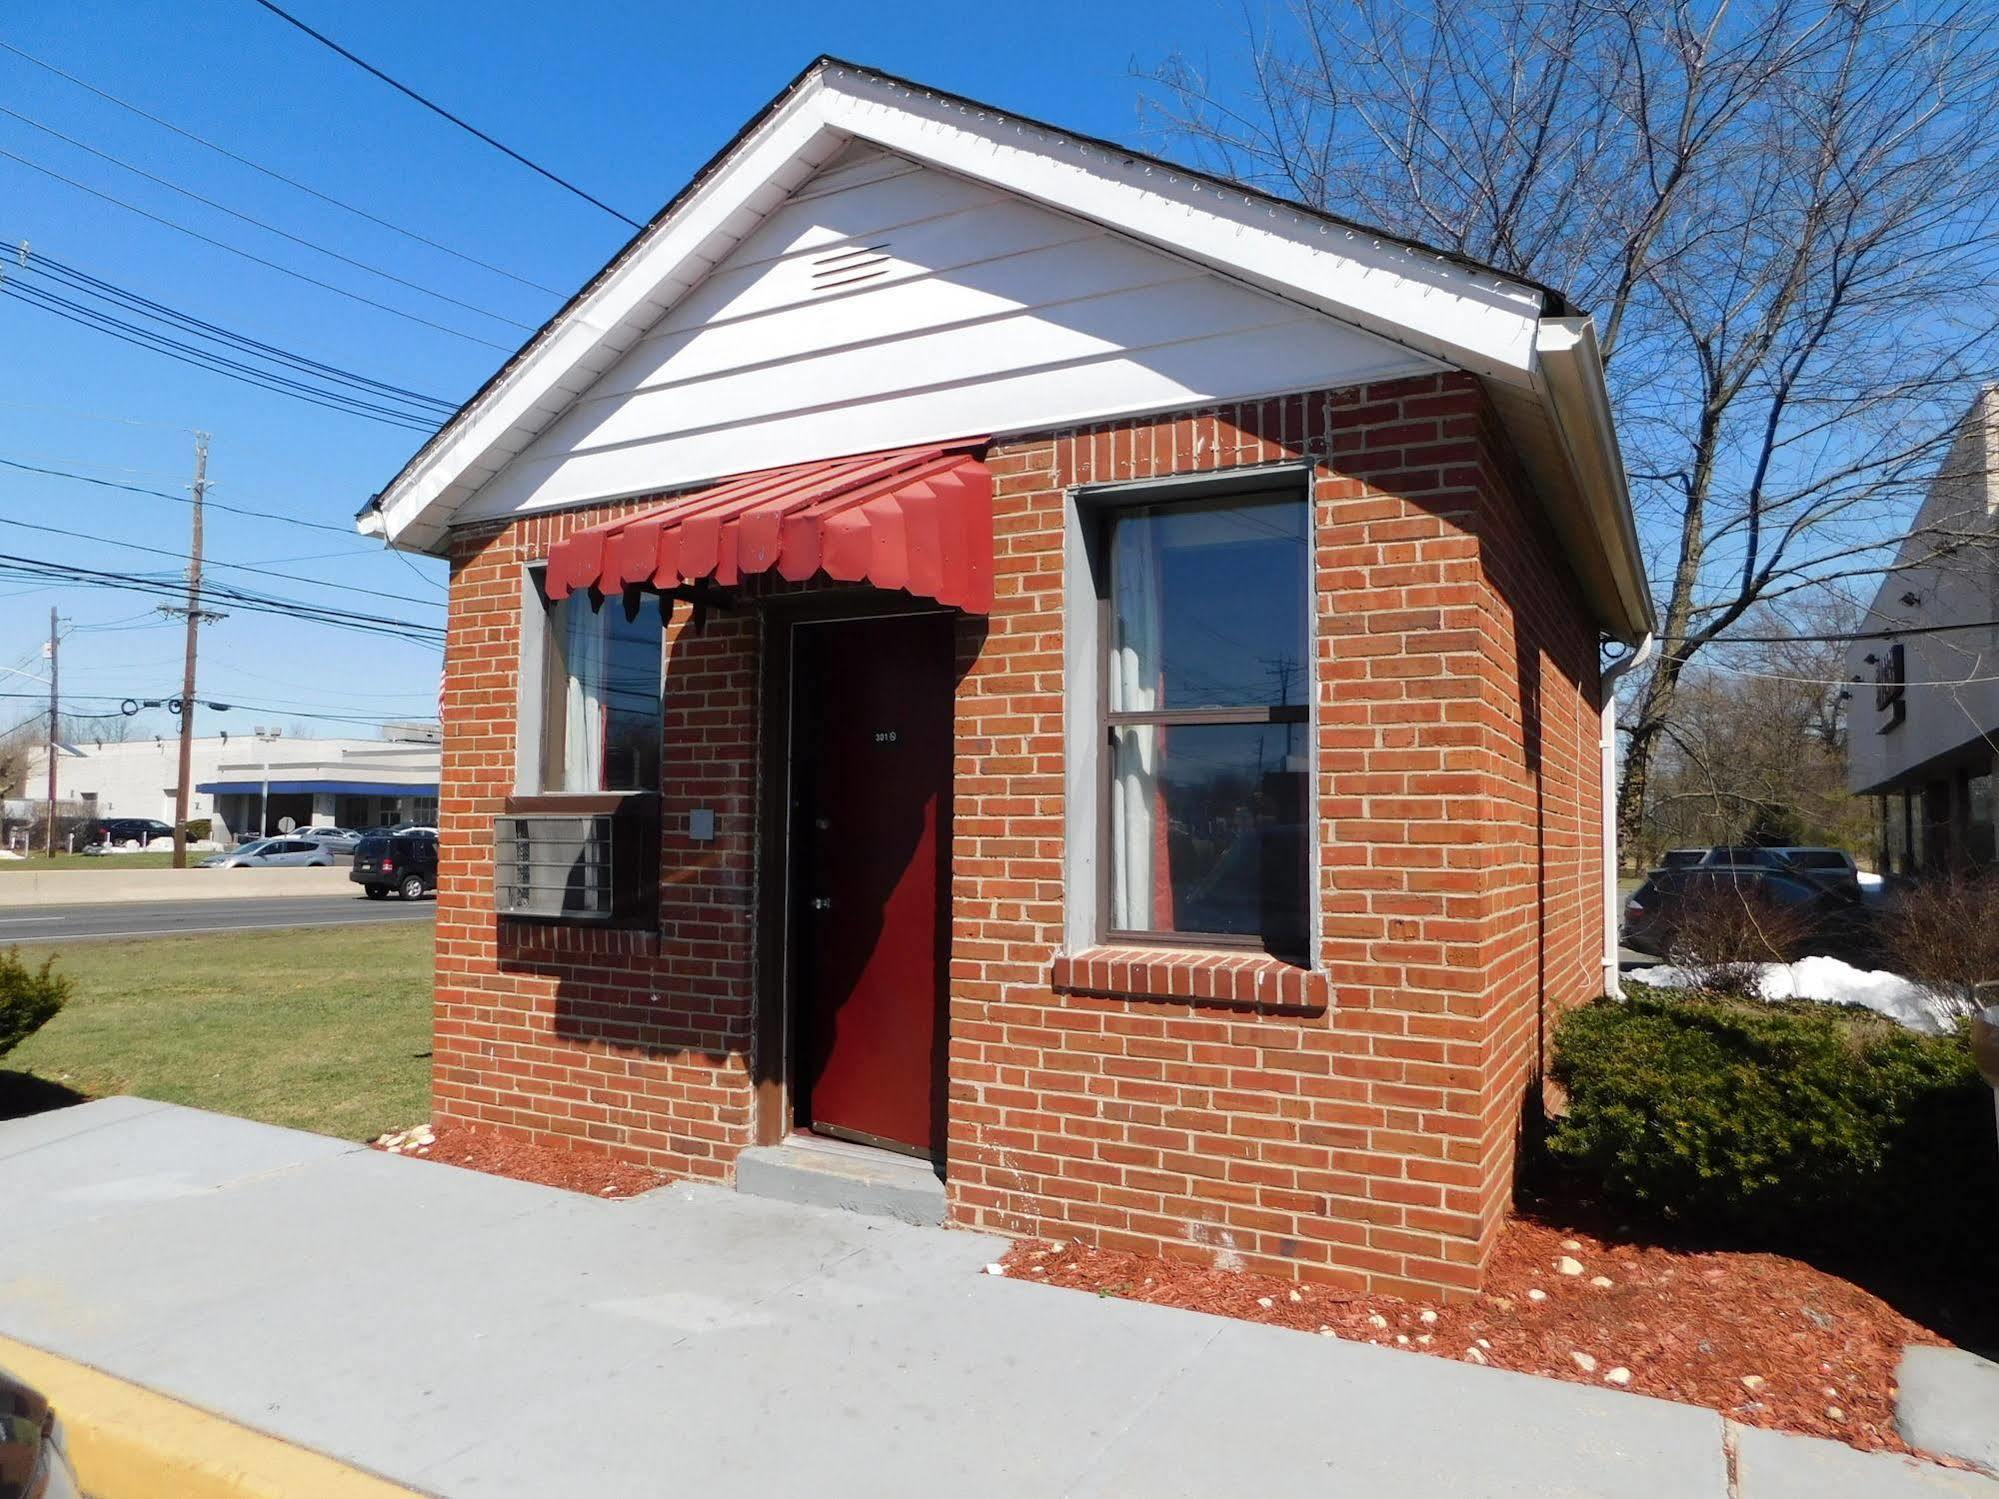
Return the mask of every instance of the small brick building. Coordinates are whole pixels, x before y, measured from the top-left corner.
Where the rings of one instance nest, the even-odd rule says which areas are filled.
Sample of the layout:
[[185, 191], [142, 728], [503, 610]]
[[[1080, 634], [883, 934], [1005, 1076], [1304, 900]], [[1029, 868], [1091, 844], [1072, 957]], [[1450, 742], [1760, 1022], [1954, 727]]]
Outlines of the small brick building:
[[450, 559], [434, 1079], [437, 1115], [730, 1182], [740, 1154], [807, 1131], [934, 1164], [954, 1224], [1076, 1238], [1390, 1290], [1473, 1291], [1509, 1199], [1515, 1144], [1554, 1013], [1601, 990], [1606, 956], [1600, 643], [1641, 638], [1651, 620], [1592, 331], [1554, 292], [1230, 184], [829, 59], [806, 71], [420, 451], [363, 516], [363, 528]]

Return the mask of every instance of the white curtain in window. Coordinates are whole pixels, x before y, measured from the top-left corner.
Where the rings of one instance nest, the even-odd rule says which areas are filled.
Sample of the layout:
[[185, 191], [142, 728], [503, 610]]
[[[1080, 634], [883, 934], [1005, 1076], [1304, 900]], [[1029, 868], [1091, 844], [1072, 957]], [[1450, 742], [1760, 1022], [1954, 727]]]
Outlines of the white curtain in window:
[[601, 790], [607, 710], [608, 645], [604, 619], [590, 607], [587, 595], [572, 594], [568, 600], [565, 649], [568, 678], [564, 720], [563, 791], [575, 792]]
[[[1171, 912], [1155, 910], [1155, 892], [1167, 875], [1157, 776], [1165, 731], [1157, 725], [1141, 725], [1121, 728], [1115, 736], [1111, 815], [1111, 923], [1119, 929], [1142, 931], [1170, 926]], [[1117, 634], [1110, 660], [1109, 703], [1114, 712], [1146, 712], [1158, 706], [1161, 675], [1162, 592], [1157, 523], [1135, 518], [1116, 527], [1113, 613]]]

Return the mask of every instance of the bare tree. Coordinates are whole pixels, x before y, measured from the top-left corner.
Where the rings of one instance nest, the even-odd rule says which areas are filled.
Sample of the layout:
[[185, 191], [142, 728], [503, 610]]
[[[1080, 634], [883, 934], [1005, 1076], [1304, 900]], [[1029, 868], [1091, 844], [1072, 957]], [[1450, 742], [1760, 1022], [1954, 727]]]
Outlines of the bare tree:
[[[1224, 97], [1182, 56], [1156, 69], [1149, 104], [1153, 126], [1204, 164], [1564, 289], [1597, 319], [1662, 621], [1660, 661], [1640, 685], [1626, 748], [1619, 823], [1633, 835], [1689, 663], [1756, 608], [1880, 570], [1976, 386], [1994, 370], [1999, 172], [1999, 9], [1985, 0], [1768, 0], [1748, 5], [1682, 0], [1296, 0], [1286, 20], [1251, 34], [1248, 90]], [[1983, 534], [1938, 540], [1944, 555], [1991, 541]]]

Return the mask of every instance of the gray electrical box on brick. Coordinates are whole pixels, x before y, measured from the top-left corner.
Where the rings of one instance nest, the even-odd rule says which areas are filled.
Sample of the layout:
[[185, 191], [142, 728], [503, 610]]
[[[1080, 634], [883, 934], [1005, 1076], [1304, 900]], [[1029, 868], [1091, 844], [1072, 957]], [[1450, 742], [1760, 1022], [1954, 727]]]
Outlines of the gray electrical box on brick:
[[689, 814], [688, 837], [694, 841], [712, 841], [715, 837], [716, 820], [714, 810], [709, 808], [697, 808], [691, 810]]

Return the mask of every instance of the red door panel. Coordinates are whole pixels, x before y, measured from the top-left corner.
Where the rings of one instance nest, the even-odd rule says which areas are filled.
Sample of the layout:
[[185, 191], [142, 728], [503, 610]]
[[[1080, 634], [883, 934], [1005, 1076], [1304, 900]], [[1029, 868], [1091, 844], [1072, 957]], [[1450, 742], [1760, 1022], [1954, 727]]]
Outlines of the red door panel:
[[796, 787], [793, 870], [799, 1023], [795, 1059], [799, 1120], [818, 1130], [933, 1154], [943, 1144], [943, 1013], [947, 959], [953, 668], [952, 617], [921, 615], [795, 625], [792, 776]]

